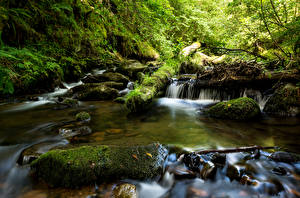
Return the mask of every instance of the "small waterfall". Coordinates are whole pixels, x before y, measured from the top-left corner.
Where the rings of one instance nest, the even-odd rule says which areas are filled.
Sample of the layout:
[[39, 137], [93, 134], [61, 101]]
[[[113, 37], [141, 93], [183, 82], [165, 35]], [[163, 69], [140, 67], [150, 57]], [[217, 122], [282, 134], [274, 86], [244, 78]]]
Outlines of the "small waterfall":
[[171, 98], [187, 99], [194, 100], [212, 100], [217, 101], [228, 100], [239, 97], [240, 95], [240, 91], [231, 90], [227, 90], [214, 88], [203, 88], [199, 86], [195, 80], [183, 81], [179, 81], [175, 79], [172, 84], [169, 85], [166, 92], [166, 97]]
[[245, 89], [243, 93], [242, 97], [248, 97], [254, 99], [259, 105], [261, 110], [263, 110], [264, 107], [266, 103], [270, 97], [269, 95], [263, 95], [261, 91], [257, 90], [249, 89]]
[[166, 97], [171, 98], [195, 100], [206, 100], [221, 101], [225, 101], [241, 97], [248, 97], [253, 99], [257, 101], [262, 110], [268, 100], [270, 96], [265, 96], [260, 90], [248, 89], [247, 88], [234, 90], [235, 89], [215, 88], [204, 88], [198, 84], [196, 80], [182, 81], [178, 81], [177, 79], [173, 79], [173, 81], [168, 87], [166, 91]]

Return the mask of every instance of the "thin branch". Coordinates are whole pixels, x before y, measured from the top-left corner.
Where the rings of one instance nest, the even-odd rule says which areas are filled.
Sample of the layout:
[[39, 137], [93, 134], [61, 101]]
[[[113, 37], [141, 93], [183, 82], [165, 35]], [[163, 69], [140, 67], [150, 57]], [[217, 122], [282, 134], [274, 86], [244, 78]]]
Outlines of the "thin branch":
[[235, 49], [225, 48], [211, 47], [206, 47], [208, 48], [220, 50], [231, 51], [238, 51], [247, 53], [257, 57], [261, 58], [265, 60], [269, 59], [268, 58], [259, 54], [249, 51], [242, 49]]
[[249, 152], [259, 150], [263, 150], [280, 149], [277, 147], [268, 147], [256, 146], [252, 146], [250, 147], [239, 147], [235, 148], [221, 149], [202, 150], [202, 151], [195, 152], [196, 154], [200, 154], [200, 155], [202, 154], [215, 153], [230, 153], [245, 152]]
[[273, 0], [270, 0], [271, 5], [273, 9], [273, 11], [275, 15], [275, 20], [277, 21], [278, 25], [287, 28], [283, 25], [282, 21], [281, 21], [277, 11], [276, 10]]
[[289, 57], [288, 55], [279, 45], [274, 39], [272, 35], [268, 25], [266, 21], [265, 14], [264, 16], [263, 4], [262, 0], [260, 1], [261, 3], [261, 11], [262, 19], [267, 30], [272, 40], [279, 49], [288, 57]]

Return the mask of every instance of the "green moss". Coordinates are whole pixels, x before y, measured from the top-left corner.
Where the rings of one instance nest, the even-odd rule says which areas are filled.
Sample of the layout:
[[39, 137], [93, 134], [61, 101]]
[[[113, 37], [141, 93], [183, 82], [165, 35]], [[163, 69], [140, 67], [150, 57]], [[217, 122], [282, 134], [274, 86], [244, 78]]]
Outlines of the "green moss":
[[245, 97], [241, 97], [243, 98], [234, 99], [227, 102], [221, 102], [208, 109], [205, 113], [210, 116], [212, 117], [225, 119], [242, 120], [247, 120], [256, 118], [261, 114], [259, 106], [253, 99]]
[[74, 107], [72, 106], [77, 106], [78, 104], [78, 100], [70, 98], [65, 98], [67, 99], [64, 99], [62, 103], [66, 105], [70, 106]]
[[159, 92], [163, 90], [167, 86], [169, 78], [170, 78], [175, 74], [178, 69], [179, 61], [177, 60], [168, 60], [165, 64], [154, 73], [150, 76], [144, 77], [142, 83], [138, 86], [131, 92], [127, 95], [125, 105], [126, 103], [126, 106], [130, 111], [134, 113], [138, 113], [143, 111], [148, 108], [151, 103], [153, 98], [156, 97]]
[[77, 121], [85, 121], [91, 119], [91, 117], [89, 113], [85, 112], [79, 112], [81, 113], [77, 113], [75, 117]]
[[126, 178], [137, 179], [144, 179], [152, 178], [162, 173], [162, 168], [166, 152], [165, 148], [158, 144], [154, 144], [147, 146], [124, 147], [104, 146], [85, 146], [73, 149], [63, 150], [54, 150], [42, 155], [36, 160], [31, 163], [31, 167], [37, 176], [45, 180], [49, 184], [53, 186], [73, 187], [90, 184], [94, 182], [110, 181], [114, 179], [122, 179]]
[[57, 186], [62, 185], [65, 187], [70, 187], [77, 186], [83, 184], [90, 184], [91, 182], [96, 180], [97, 174], [97, 170], [104, 166], [107, 160], [106, 152], [108, 148], [107, 146], [89, 147], [85, 146], [78, 149], [62, 150], [54, 150], [42, 155], [36, 160], [32, 162], [31, 166], [36, 172], [37, 176], [42, 178], [46, 180], [50, 185]]
[[267, 102], [264, 108], [265, 113], [281, 116], [292, 116], [299, 115], [300, 113], [300, 88], [295, 86], [291, 84], [288, 84], [284, 86], [277, 89], [274, 94]]

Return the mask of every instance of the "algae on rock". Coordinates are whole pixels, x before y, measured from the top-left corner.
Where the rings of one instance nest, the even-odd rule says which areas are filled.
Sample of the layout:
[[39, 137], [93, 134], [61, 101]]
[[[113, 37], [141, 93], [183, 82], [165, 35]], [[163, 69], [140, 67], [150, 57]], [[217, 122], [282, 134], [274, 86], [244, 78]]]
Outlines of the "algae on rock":
[[264, 108], [264, 112], [274, 115], [279, 116], [296, 116], [300, 114], [300, 87], [297, 87], [291, 84], [287, 84], [287, 85], [281, 87], [277, 89], [267, 102]]
[[235, 99], [225, 102], [221, 102], [209, 108], [205, 113], [206, 114], [211, 117], [218, 118], [226, 119], [241, 120], [248, 120], [253, 119], [259, 117], [261, 113], [260, 108], [256, 101], [250, 98], [244, 97]]
[[64, 150], [52, 150], [42, 155], [36, 160], [31, 163], [31, 167], [36, 176], [43, 179], [51, 186], [74, 187], [91, 184], [97, 182], [110, 181], [114, 179], [147, 179], [162, 175], [164, 161], [167, 154], [166, 148], [159, 144], [152, 144], [145, 146], [120, 147], [118, 146], [84, 146], [72, 149]]

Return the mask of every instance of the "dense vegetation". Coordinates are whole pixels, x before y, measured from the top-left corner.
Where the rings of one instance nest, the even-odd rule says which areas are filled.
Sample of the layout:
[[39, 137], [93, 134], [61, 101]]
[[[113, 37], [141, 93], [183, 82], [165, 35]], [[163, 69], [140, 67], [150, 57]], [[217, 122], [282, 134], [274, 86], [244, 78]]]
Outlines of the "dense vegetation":
[[295, 0], [229, 0], [225, 1], [221, 0], [214, 1], [208, 0], [91, 0], [43, 0], [39, 1], [29, 0], [20, 1], [16, 0], [1, 0], [0, 6], [0, 94], [27, 93], [49, 90], [63, 81], [73, 81], [78, 79], [86, 72], [93, 68], [121, 64], [124, 59], [131, 58], [142, 60], [152, 60], [158, 58], [159, 53], [162, 60], [176, 58], [180, 50], [185, 46], [195, 41], [201, 42], [203, 51], [208, 54], [222, 54], [226, 53], [244, 59], [254, 59], [267, 63], [271, 63], [275, 69], [299, 68], [300, 39], [299, 34], [300, 28], [299, 3]]

